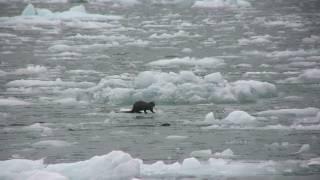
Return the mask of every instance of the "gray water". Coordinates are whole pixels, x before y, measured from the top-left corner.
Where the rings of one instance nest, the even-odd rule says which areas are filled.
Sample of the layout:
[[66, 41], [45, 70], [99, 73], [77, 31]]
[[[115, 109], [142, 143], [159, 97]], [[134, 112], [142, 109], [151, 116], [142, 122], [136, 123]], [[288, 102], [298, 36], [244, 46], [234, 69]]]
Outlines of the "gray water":
[[[192, 8], [193, 0], [171, 4], [154, 4], [147, 1], [134, 6], [124, 7], [112, 7], [108, 4], [84, 3], [87, 14], [100, 14], [106, 17], [84, 17], [80, 18], [56, 17], [32, 17], [21, 20], [21, 13], [27, 4], [18, 2], [0, 3], [0, 99], [11, 101], [7, 103], [0, 103], [0, 160], [6, 160], [14, 158], [33, 159], [45, 158], [44, 162], [50, 164], [86, 160], [93, 156], [106, 154], [113, 150], [120, 150], [128, 153], [133, 157], [141, 159], [146, 163], [153, 163], [160, 160], [170, 163], [183, 161], [194, 151], [210, 149], [214, 152], [220, 152], [229, 148], [235, 153], [234, 160], [263, 161], [285, 161], [289, 160], [306, 161], [319, 156], [320, 143], [319, 118], [316, 113], [275, 115], [262, 120], [258, 112], [269, 110], [290, 109], [320, 108], [319, 72], [307, 77], [301, 75], [311, 69], [320, 70], [320, 24], [319, 1], [313, 0], [301, 1], [297, 0], [287, 1], [274, 0], [270, 1], [251, 1], [251, 8]], [[134, 82], [139, 73], [144, 71], [161, 72], [174, 72], [189, 71], [201, 78], [210, 73], [220, 72], [229, 83], [239, 80], [254, 80], [271, 83], [276, 86], [276, 93], [267, 98], [257, 97], [249, 101], [220, 102], [213, 100], [191, 101], [171, 98], [162, 100], [154, 94], [142, 96], [148, 101], [155, 100], [156, 106], [156, 114], [134, 114], [118, 113], [121, 108], [130, 109], [133, 102], [140, 99], [131, 93], [116, 93], [109, 96], [100, 95], [118, 86], [111, 83], [98, 90], [91, 90], [104, 80], [107, 81], [116, 75], [127, 82]], [[224, 119], [231, 111], [240, 110], [260, 119], [259, 126], [246, 125], [207, 129], [201, 123], [209, 112], [213, 112], [216, 119]], [[152, 66], [147, 63], [162, 59], [184, 58], [191, 57], [197, 58], [212, 57], [224, 59], [224, 65], [199, 67], [195, 65], [182, 65]], [[286, 173], [287, 177], [277, 174], [279, 179], [292, 178], [301, 178], [318, 179], [320, 170], [318, 165], [316, 168], [300, 168]], [[80, 4], [74, 3], [61, 4], [41, 3], [33, 3], [35, 7], [49, 9], [53, 12], [62, 12]], [[58, 140], [68, 144], [61, 147], [55, 145], [36, 145], [46, 140]], [[28, 84], [9, 85], [16, 80], [41, 80], [39, 84]], [[297, 153], [303, 144], [308, 144], [311, 148], [305, 152]], [[10, 104], [13, 97], [28, 104]], [[289, 143], [286, 147], [277, 147], [272, 143]], [[300, 125], [314, 128], [292, 128], [292, 125]], [[283, 128], [266, 128], [280, 123]], [[182, 136], [181, 139], [170, 139], [171, 135]], [[39, 71], [35, 70], [36, 65], [45, 69]], [[60, 85], [56, 79], [61, 79], [65, 84]], [[263, 41], [255, 41], [258, 35]], [[168, 122], [171, 126], [160, 126]], [[162, 37], [151, 38], [155, 34]], [[146, 93], [147, 89], [142, 89], [141, 93]], [[252, 74], [247, 72], [265, 72]], [[56, 45], [64, 45], [61, 49]], [[287, 78], [294, 78], [293, 82]]]

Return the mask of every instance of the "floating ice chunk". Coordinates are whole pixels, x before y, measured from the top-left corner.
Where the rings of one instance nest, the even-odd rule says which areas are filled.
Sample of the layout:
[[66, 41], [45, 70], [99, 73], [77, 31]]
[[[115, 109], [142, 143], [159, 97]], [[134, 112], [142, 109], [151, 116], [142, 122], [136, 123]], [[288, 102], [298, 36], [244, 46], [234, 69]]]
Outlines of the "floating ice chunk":
[[0, 76], [4, 76], [8, 74], [7, 72], [0, 70]]
[[29, 171], [21, 174], [16, 180], [48, 180], [69, 180], [69, 179], [62, 175], [57, 173], [44, 171], [42, 170], [35, 170], [33, 171]]
[[190, 35], [189, 33], [182, 30], [181, 30], [177, 32], [172, 34], [162, 33], [164, 34], [153, 34], [149, 36], [149, 38], [154, 39], [168, 39], [182, 37], [189, 37], [187, 38], [196, 37], [200, 37], [200, 35]]
[[[22, 13], [21, 12], [22, 17], [27, 16], [32, 16], [32, 18], [37, 18], [35, 19], [31, 19], [31, 21], [36, 20], [34, 23], [41, 23], [41, 21], [46, 20], [44, 19], [40, 19], [36, 17], [40, 17], [49, 18], [50, 22], [53, 19], [60, 19], [85, 18], [103, 19], [118, 20], [122, 18], [121, 16], [112, 15], [108, 15], [92, 14], [87, 13], [85, 7], [82, 5], [75, 6], [70, 8], [69, 10], [61, 12], [51, 12], [51, 11], [47, 9], [35, 8], [32, 4], [28, 4], [25, 8]], [[18, 21], [22, 20], [22, 22], [26, 21], [26, 18], [24, 18], [20, 19], [16, 16], [14, 20], [18, 20]], [[49, 21], [45, 21], [46, 23]]]
[[276, 86], [272, 84], [267, 82], [262, 82], [253, 80], [243, 81], [245, 80], [241, 80], [231, 83], [231, 86], [233, 86], [233, 92], [237, 97], [237, 99], [244, 102], [247, 101], [253, 101], [259, 97], [272, 97], [276, 96]]
[[139, 73], [133, 80], [127, 77], [117, 77], [113, 76], [107, 77], [101, 80], [98, 85], [90, 89], [96, 99], [106, 99], [109, 103], [111, 99], [113, 99], [112, 103], [126, 103], [131, 102], [135, 99], [146, 99], [153, 100], [158, 102], [175, 103], [215, 102], [219, 103], [230, 102], [240, 102], [255, 101], [259, 98], [271, 97], [276, 95], [276, 88], [273, 84], [259, 81], [238, 81], [230, 83], [222, 77], [220, 73], [216, 73], [203, 77], [195, 75], [192, 71], [182, 71], [178, 73], [169, 72], [171, 73], [149, 71]]
[[312, 55], [319, 54], [319, 50], [311, 49], [307, 50], [303, 49], [299, 49], [297, 50], [290, 50], [278, 51], [274, 51], [270, 53], [268, 53], [264, 54], [268, 57], [275, 58], [282, 58], [289, 57], [304, 56], [308, 56]]
[[155, 66], [197, 66], [214, 68], [219, 67], [225, 65], [225, 64], [224, 60], [212, 57], [208, 57], [197, 59], [199, 58], [185, 57], [183, 58], [164, 59], [163, 59], [155, 61], [148, 63], [148, 65]]
[[320, 166], [320, 157], [316, 157], [318, 158], [313, 158], [308, 161], [307, 164], [309, 166]]
[[30, 179], [34, 180], [38, 178], [42, 179], [59, 180], [64, 180], [75, 179], [79, 180], [98, 179], [114, 180], [115, 179], [131, 179], [135, 177], [139, 177], [140, 173], [140, 164], [142, 164], [142, 161], [137, 159], [133, 159], [130, 155], [120, 151], [113, 151], [106, 155], [100, 156], [96, 156], [88, 160], [71, 163], [65, 163], [45, 165], [42, 160], [34, 161], [32, 160], [16, 159], [4, 161], [0, 161], [0, 169], [1, 167], [0, 177], [10, 180], [12, 179], [23, 180], [30, 178]]
[[257, 113], [258, 115], [267, 116], [277, 115], [292, 116], [316, 116], [319, 111], [319, 109], [318, 108], [308, 107], [309, 108], [299, 109], [284, 109], [272, 110], [262, 111]]
[[23, 11], [21, 15], [24, 16], [32, 16], [36, 15], [36, 10], [32, 4], [28, 4]]
[[166, 139], [173, 140], [182, 140], [188, 138], [187, 136], [174, 135], [170, 135], [166, 137]]
[[82, 180], [93, 179], [105, 179], [109, 180], [114, 179], [131, 179], [139, 176], [140, 172], [140, 165], [141, 161], [137, 159], [133, 159], [129, 154], [119, 151], [113, 151], [108, 154], [100, 156], [96, 156], [88, 160], [84, 161], [80, 161], [75, 163], [53, 164], [47, 166], [46, 170], [49, 171], [58, 173], [72, 179]]
[[186, 158], [188, 159], [184, 159], [182, 163], [181, 169], [184, 171], [196, 170], [200, 168], [201, 168], [201, 163], [195, 158]]
[[31, 74], [38, 74], [43, 73], [47, 71], [47, 68], [43, 66], [39, 65], [29, 65], [25, 68], [21, 68], [14, 71], [13, 73], [18, 75]]
[[22, 100], [12, 97], [8, 97], [10, 98], [1, 98], [0, 101], [0, 106], [27, 106], [32, 104], [32, 103]]
[[209, 75], [204, 76], [204, 80], [209, 83], [226, 83], [226, 81], [223, 77], [220, 72], [216, 72], [218, 73], [207, 74]]
[[267, 76], [280, 74], [277, 72], [268, 72], [264, 71], [262, 72], [247, 72], [244, 74], [243, 75], [244, 77], [257, 76]]
[[288, 78], [284, 80], [283, 80], [279, 82], [286, 83], [319, 83], [320, 81], [320, 69], [307, 69], [301, 74], [297, 77]]
[[181, 51], [181, 52], [186, 53], [191, 53], [192, 51], [192, 49], [188, 48], [183, 48]]
[[140, 4], [140, 1], [136, 0], [89, 0], [90, 3], [113, 3], [113, 7], [120, 6], [130, 7], [135, 5]]
[[303, 43], [310, 44], [315, 44], [320, 42], [320, 36], [312, 35], [309, 37], [303, 38], [302, 41]]
[[310, 145], [308, 144], [303, 144], [300, 148], [295, 154], [299, 154], [307, 152], [310, 150]]
[[238, 68], [252, 68], [252, 65], [250, 64], [243, 63], [239, 64], [233, 65], [233, 67]]
[[57, 147], [67, 147], [72, 145], [73, 144], [65, 141], [59, 140], [42, 140], [44, 141], [40, 141], [32, 144], [32, 146], [40, 148], [44, 148]]
[[287, 149], [289, 147], [289, 143], [288, 142], [284, 142], [278, 143], [279, 142], [275, 142], [271, 144], [267, 144], [266, 147], [271, 148], [269, 149], [276, 150]]
[[18, 179], [20, 173], [44, 168], [46, 166], [43, 164], [43, 160], [36, 160], [18, 159], [10, 159], [12, 160], [0, 161], [0, 168], [1, 170], [0, 175], [1, 179], [9, 180], [14, 179]]
[[207, 114], [204, 121], [206, 123], [214, 123], [216, 120], [214, 116], [213, 112], [211, 112]]
[[227, 149], [221, 152], [218, 152], [214, 153], [215, 158], [216, 157], [225, 158], [230, 158], [234, 156], [234, 152], [230, 149]]
[[318, 112], [316, 117], [317, 121], [319, 121], [320, 123], [320, 112]]
[[96, 84], [89, 82], [80, 82], [64, 81], [60, 80], [62, 79], [57, 79], [54, 81], [33, 80], [27, 80], [21, 79], [23, 80], [17, 80], [11, 81], [6, 84], [6, 86], [11, 87], [47, 87], [54, 86], [69, 87], [73, 87], [86, 88], [94, 86]]
[[241, 45], [250, 45], [265, 44], [271, 43], [271, 39], [270, 41], [271, 36], [270, 35], [267, 35], [263, 36], [253, 36], [248, 39], [243, 38], [238, 40], [238, 44]]
[[72, 47], [68, 45], [62, 44], [58, 44], [54, 45], [48, 48], [49, 51], [56, 52], [68, 51], [71, 50]]
[[251, 7], [251, 5], [248, 1], [242, 0], [196, 0], [192, 7], [197, 8], [221, 8], [238, 7]]
[[42, 136], [47, 136], [52, 135], [52, 129], [40, 123], [37, 123], [33, 124], [29, 126], [23, 127], [23, 130], [32, 131], [40, 132]]
[[228, 121], [229, 123], [241, 125], [250, 124], [255, 123], [256, 118], [252, 116], [246, 112], [242, 111], [234, 111], [230, 113], [224, 120], [224, 121]]
[[85, 101], [79, 101], [75, 98], [71, 97], [67, 97], [69, 98], [64, 98], [55, 100], [52, 102], [65, 105], [85, 105], [88, 103]]
[[212, 151], [209, 149], [204, 150], [193, 151], [189, 154], [193, 157], [200, 158], [207, 158], [211, 156], [212, 155]]

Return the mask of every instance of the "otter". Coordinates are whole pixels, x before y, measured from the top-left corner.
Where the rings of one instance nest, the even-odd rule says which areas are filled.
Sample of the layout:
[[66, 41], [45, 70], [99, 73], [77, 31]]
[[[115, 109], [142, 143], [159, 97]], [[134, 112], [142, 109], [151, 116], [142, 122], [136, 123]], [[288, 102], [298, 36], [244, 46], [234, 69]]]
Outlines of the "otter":
[[153, 113], [154, 113], [153, 108], [155, 107], [155, 103], [153, 102], [152, 102], [139, 101], [135, 102], [133, 106], [131, 111], [126, 111], [124, 112], [131, 113], [141, 113], [142, 109], [146, 115], [147, 114], [147, 110], [149, 110]]

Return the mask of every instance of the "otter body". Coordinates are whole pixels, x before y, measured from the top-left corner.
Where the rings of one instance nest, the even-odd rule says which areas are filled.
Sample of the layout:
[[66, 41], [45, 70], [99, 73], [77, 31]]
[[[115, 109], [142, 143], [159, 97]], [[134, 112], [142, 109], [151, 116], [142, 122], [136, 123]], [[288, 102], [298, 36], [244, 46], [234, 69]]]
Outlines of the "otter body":
[[147, 110], [149, 110], [153, 113], [154, 113], [153, 109], [155, 105], [155, 103], [153, 102], [152, 102], [139, 101], [135, 102], [130, 113], [141, 113], [141, 111], [144, 111], [144, 113], [147, 113]]

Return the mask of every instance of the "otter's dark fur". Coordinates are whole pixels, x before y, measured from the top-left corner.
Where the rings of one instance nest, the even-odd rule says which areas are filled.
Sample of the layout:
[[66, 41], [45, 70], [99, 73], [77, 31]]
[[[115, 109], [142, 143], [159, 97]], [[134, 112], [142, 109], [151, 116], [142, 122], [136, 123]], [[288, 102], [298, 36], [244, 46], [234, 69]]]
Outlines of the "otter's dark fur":
[[138, 101], [136, 102], [135, 102], [133, 106], [131, 111], [128, 111], [128, 113], [141, 113], [141, 111], [144, 111], [144, 113], [147, 113], [147, 110], [149, 110], [153, 113], [154, 113], [153, 108], [155, 107], [155, 103], [153, 102]]

